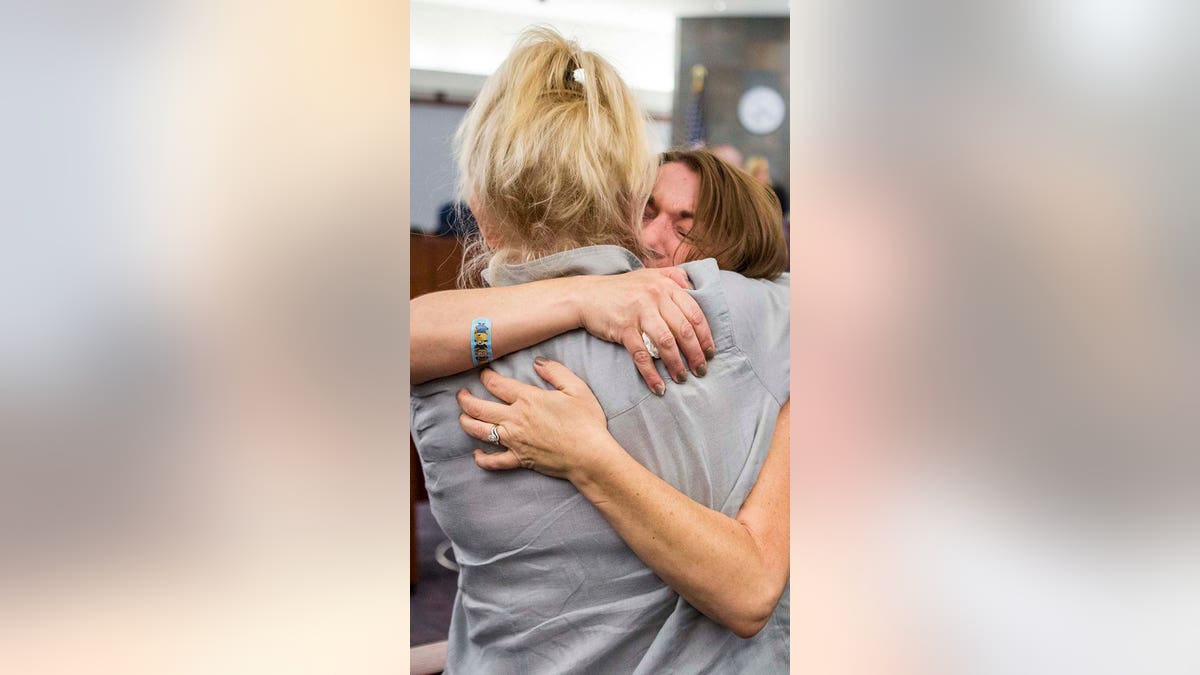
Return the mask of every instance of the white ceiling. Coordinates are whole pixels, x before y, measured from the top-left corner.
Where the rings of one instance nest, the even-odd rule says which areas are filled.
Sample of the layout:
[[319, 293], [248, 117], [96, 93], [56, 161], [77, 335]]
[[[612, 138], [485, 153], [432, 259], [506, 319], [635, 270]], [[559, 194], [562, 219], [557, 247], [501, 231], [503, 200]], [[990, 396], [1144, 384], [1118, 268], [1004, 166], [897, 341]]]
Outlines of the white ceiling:
[[583, 23], [635, 28], [648, 25], [660, 28], [682, 16], [780, 16], [789, 14], [789, 0], [419, 0], [411, 3], [443, 6], [528, 16], [541, 20], [565, 20]]
[[411, 4], [411, 45], [412, 91], [415, 96], [426, 96], [441, 92], [453, 98], [471, 98], [482, 80], [502, 62], [521, 30], [532, 24], [548, 24], [611, 61], [638, 95], [648, 112], [669, 115], [674, 88], [675, 68], [675, 31], [679, 16], [783, 16], [789, 14], [789, 0], [414, 0]]

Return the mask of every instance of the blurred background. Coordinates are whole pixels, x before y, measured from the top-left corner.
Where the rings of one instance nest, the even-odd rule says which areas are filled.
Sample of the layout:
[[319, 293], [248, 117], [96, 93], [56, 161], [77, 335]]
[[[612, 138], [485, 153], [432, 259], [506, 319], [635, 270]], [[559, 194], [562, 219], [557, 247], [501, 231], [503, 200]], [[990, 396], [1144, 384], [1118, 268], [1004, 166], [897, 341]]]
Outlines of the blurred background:
[[392, 672], [403, 667], [406, 613], [404, 459], [406, 368], [406, 246], [402, 233], [407, 211], [407, 7], [393, 2], [101, 2], [5, 3], [0, 10], [0, 214], [0, 314], [0, 671], [11, 673]]
[[794, 655], [813, 672], [1004, 673], [1187, 673], [1200, 668], [1200, 653], [1190, 635], [1200, 613], [1197, 423], [1196, 216], [1198, 65], [1196, 5], [1171, 1], [870, 2], [850, 0], [792, 7], [793, 361], [793, 543]]

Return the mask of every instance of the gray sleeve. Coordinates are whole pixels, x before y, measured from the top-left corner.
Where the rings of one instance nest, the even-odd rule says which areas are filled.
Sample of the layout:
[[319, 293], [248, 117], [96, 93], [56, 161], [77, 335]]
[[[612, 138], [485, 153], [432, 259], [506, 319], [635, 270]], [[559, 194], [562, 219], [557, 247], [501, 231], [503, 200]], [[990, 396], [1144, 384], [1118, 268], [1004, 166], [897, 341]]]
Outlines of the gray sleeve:
[[774, 281], [748, 279], [735, 273], [722, 271], [722, 283], [732, 320], [736, 345], [746, 355], [759, 378], [781, 405], [789, 397], [790, 359], [790, 278], [786, 274]]

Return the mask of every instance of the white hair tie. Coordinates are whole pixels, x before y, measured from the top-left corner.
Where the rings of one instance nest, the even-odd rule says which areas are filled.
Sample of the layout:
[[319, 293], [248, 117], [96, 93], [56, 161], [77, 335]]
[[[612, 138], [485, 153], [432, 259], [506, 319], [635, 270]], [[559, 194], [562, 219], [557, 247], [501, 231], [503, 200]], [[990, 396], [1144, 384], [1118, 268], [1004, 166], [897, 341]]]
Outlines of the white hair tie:
[[586, 71], [582, 68], [578, 68], [573, 71], [572, 75], [574, 80], [575, 81], [582, 84], [586, 81]]

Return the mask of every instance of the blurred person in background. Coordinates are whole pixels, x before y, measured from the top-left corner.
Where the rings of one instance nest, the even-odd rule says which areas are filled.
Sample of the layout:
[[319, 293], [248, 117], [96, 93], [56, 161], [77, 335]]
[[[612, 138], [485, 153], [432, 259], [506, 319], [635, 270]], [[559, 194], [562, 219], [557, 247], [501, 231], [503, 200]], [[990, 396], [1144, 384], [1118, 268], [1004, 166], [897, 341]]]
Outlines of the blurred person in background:
[[770, 164], [766, 157], [758, 156], [752, 156], [746, 160], [745, 170], [758, 180], [771, 187], [780, 203], [786, 225], [789, 213], [788, 189], [781, 184], [774, 182], [770, 174]]
[[720, 144], [708, 147], [708, 149], [711, 153], [728, 163], [739, 168], [743, 165], [743, 154], [739, 149], [732, 145], [726, 144]]
[[460, 202], [451, 201], [444, 204], [439, 208], [438, 227], [434, 234], [438, 236], [452, 236], [462, 238], [467, 238], [477, 235], [478, 226], [467, 204]]

